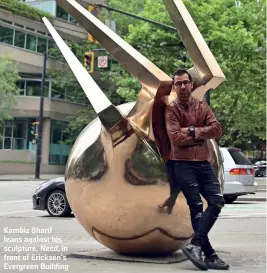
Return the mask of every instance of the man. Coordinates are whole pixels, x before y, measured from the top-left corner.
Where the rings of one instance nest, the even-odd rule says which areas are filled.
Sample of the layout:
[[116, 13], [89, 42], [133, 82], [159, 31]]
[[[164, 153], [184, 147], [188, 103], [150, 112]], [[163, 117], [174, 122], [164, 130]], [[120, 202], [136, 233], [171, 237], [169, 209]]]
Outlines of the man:
[[[190, 74], [186, 70], [180, 69], [173, 74], [173, 83], [177, 98], [170, 105], [166, 106], [165, 113], [166, 129], [171, 145], [170, 153], [167, 159], [171, 161], [174, 175], [174, 180], [180, 187], [187, 201], [190, 211], [192, 224], [195, 234], [190, 243], [182, 249], [184, 253], [195, 266], [202, 270], [213, 269], [228, 269], [230, 266], [220, 259], [213, 249], [208, 238], [208, 234], [215, 222], [222, 208], [225, 204], [220, 185], [212, 169], [210, 162], [210, 157], [206, 140], [220, 137], [222, 133], [221, 127], [213, 113], [206, 102], [195, 99], [191, 96], [193, 85]], [[207, 200], [208, 206], [203, 214], [203, 205], [200, 194]], [[172, 208], [173, 204], [173, 199], [172, 197], [167, 206]], [[205, 260], [202, 259], [201, 251], [203, 251], [205, 256]]]

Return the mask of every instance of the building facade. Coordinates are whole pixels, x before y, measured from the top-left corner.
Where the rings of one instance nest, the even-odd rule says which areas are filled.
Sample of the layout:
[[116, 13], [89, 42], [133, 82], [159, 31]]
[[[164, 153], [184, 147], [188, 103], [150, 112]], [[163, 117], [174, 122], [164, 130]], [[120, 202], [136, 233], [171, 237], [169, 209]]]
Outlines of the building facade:
[[[21, 79], [17, 84], [21, 91], [16, 104], [10, 111], [11, 119], [6, 121], [2, 129], [0, 143], [0, 174], [19, 174], [23, 173], [27, 174], [34, 173], [36, 154], [36, 140], [33, 133], [36, 128], [39, 117], [42, 72], [43, 62], [43, 51], [49, 52], [49, 49], [56, 47], [55, 43], [42, 22], [33, 20], [10, 12], [4, 9], [0, 9], [0, 56], [8, 56], [17, 61]], [[52, 79], [46, 78], [44, 93], [44, 116], [42, 142], [41, 173], [63, 173], [68, 156], [71, 147], [61, 143], [68, 137], [64, 132], [67, 125], [67, 119], [86, 107], [87, 102], [85, 97], [79, 98], [73, 95], [73, 92], [69, 93], [67, 87], [63, 90], [58, 90], [53, 86]], [[79, 42], [88, 38], [88, 33], [78, 24], [76, 20], [56, 4], [54, 0], [44, 0], [40, 1], [32, 0], [25, 0], [24, 3], [47, 12], [55, 17], [51, 22], [64, 40], [71, 40]], [[47, 63], [47, 69], [51, 68], [58, 69], [68, 64], [48, 56]], [[85, 8], [89, 5], [85, 0], [80, 2]], [[96, 1], [100, 3], [104, 4], [104, 1]], [[98, 76], [92, 74], [93, 78]], [[93, 4], [94, 0], [89, 2]]]

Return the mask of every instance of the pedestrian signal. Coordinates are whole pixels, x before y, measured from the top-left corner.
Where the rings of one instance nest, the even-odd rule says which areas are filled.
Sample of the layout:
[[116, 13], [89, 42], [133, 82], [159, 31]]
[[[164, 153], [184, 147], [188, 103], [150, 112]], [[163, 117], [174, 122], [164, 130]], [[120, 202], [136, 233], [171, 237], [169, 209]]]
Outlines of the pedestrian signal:
[[84, 57], [84, 66], [88, 72], [89, 73], [93, 73], [94, 71], [94, 52], [85, 52]]
[[30, 131], [31, 135], [37, 137], [38, 135], [38, 130], [39, 122], [32, 122], [31, 125]]

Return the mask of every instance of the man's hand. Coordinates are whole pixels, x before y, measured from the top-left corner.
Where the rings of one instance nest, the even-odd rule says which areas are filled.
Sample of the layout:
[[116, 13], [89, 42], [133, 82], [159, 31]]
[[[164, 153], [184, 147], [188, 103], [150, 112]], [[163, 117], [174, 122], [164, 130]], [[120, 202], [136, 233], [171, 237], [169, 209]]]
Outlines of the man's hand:
[[164, 82], [160, 83], [160, 87], [159, 85], [156, 95], [158, 97], [165, 96], [169, 96], [171, 92], [173, 84], [173, 81], [169, 81], [171, 82]]
[[170, 214], [172, 213], [173, 207], [175, 204], [175, 200], [174, 202], [173, 198], [169, 197], [163, 204], [159, 205], [160, 210], [161, 209], [167, 207], [167, 213]]
[[181, 132], [184, 134], [188, 134], [188, 127], [183, 127], [182, 129], [181, 127]]

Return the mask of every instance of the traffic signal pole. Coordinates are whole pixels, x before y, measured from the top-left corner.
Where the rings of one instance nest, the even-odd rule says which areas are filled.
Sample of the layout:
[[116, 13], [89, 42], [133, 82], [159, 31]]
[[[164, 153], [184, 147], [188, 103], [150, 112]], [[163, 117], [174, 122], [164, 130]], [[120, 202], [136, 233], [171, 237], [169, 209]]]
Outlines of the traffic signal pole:
[[104, 8], [110, 11], [112, 11], [120, 13], [130, 17], [132, 17], [136, 19], [144, 21], [149, 23], [154, 24], [160, 27], [170, 30], [174, 32], [177, 32], [177, 29], [174, 27], [155, 21], [139, 16], [114, 8], [112, 8], [102, 4], [95, 4], [96, 7]]
[[39, 179], [40, 177], [40, 168], [41, 162], [42, 146], [42, 142], [43, 122], [43, 115], [44, 95], [45, 80], [46, 74], [46, 67], [47, 55], [45, 51], [44, 55], [43, 64], [42, 77], [41, 88], [40, 105], [39, 120], [38, 133], [36, 141], [36, 157], [35, 174], [35, 178]]

